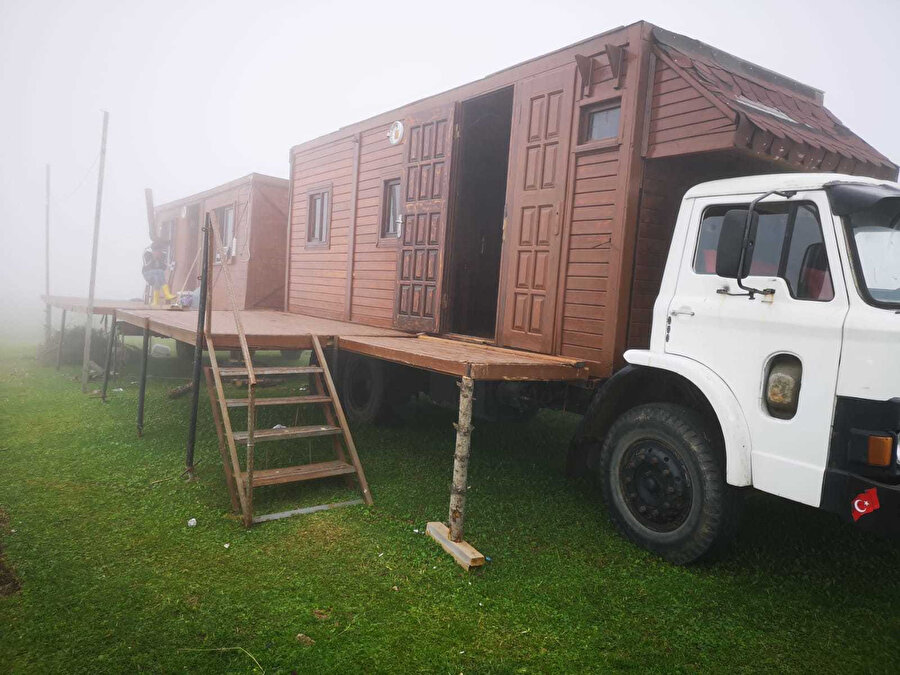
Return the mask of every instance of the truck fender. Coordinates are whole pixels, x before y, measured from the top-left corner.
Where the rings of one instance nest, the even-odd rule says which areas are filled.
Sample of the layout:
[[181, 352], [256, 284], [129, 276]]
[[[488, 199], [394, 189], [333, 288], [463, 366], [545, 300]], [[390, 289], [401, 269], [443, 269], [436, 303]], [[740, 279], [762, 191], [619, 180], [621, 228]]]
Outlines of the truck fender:
[[751, 437], [744, 413], [735, 395], [725, 382], [713, 371], [697, 361], [681, 356], [641, 350], [627, 350], [623, 356], [629, 364], [668, 371], [683, 377], [696, 386], [708, 401], [716, 415], [722, 431], [726, 456], [726, 479], [729, 484], [737, 486], [748, 486], [752, 484], [751, 463]]

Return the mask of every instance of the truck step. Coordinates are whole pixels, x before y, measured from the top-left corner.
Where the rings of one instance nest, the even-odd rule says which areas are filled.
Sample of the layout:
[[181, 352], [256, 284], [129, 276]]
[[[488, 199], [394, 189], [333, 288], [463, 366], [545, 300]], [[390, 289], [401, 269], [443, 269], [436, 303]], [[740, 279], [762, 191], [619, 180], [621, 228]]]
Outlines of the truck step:
[[[336, 426], [324, 425], [312, 425], [308, 426], [289, 427], [273, 429], [259, 429], [254, 432], [254, 442], [260, 442], [273, 441], [324, 436], [340, 435], [342, 432], [340, 428]], [[234, 441], [238, 443], [246, 443], [248, 438], [248, 433], [245, 431], [237, 431], [233, 433]]]
[[[322, 373], [323, 369], [318, 366], [299, 366], [295, 367], [255, 367], [253, 372], [257, 375], [282, 375], [305, 374], [311, 374]], [[245, 377], [250, 373], [246, 367], [240, 367], [224, 367], [219, 369], [221, 377]]]
[[[334, 476], [352, 474], [356, 472], [352, 464], [338, 460], [330, 461], [310, 464], [254, 471], [253, 476], [253, 487], [303, 481]], [[245, 482], [248, 474], [242, 471], [242, 478]]]
[[[300, 396], [255, 398], [255, 406], [301, 405], [306, 404], [318, 404], [329, 403], [331, 400], [329, 396], [321, 395], [304, 395]], [[231, 398], [226, 400], [226, 405], [230, 408], [246, 408], [249, 404], [249, 399], [245, 398]]]

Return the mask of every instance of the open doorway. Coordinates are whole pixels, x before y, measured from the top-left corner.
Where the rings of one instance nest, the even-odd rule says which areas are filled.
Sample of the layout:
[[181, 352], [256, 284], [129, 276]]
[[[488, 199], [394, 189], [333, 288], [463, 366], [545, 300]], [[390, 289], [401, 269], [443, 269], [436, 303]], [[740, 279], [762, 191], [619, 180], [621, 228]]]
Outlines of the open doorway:
[[449, 305], [446, 326], [448, 332], [491, 339], [495, 337], [498, 291], [513, 101], [513, 87], [462, 102], [460, 114], [460, 140], [457, 148], [455, 200], [453, 204], [449, 246]]

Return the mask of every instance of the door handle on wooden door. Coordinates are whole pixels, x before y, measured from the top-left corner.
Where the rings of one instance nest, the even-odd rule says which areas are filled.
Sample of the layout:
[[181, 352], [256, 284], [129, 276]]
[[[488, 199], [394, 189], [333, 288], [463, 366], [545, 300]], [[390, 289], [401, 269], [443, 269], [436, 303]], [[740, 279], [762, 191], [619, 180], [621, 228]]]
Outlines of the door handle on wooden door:
[[554, 236], [559, 236], [561, 228], [560, 221], [560, 209], [558, 203], [555, 208], [555, 221]]

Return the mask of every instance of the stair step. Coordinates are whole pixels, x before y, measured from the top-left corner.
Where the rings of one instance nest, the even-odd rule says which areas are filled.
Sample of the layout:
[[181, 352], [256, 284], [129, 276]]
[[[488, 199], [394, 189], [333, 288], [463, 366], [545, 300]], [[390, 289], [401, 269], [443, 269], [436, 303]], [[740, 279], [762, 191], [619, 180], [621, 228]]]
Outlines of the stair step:
[[[258, 398], [254, 401], [256, 406], [298, 405], [305, 404], [319, 404], [331, 402], [331, 397], [323, 395], [301, 395], [303, 396], [273, 397]], [[249, 403], [249, 399], [245, 398], [231, 398], [226, 400], [226, 405], [230, 408], [237, 408], [248, 407]]]
[[[288, 427], [276, 429], [259, 429], [254, 432], [254, 441], [258, 442], [282, 440], [323, 436], [338, 435], [342, 433], [339, 427], [327, 425], [311, 425], [309, 426]], [[246, 443], [248, 435], [246, 431], [233, 432], [233, 437], [235, 442]]]
[[[255, 470], [253, 476], [253, 487], [302, 481], [355, 473], [355, 468], [350, 464], [339, 460], [273, 469]], [[242, 472], [242, 479], [246, 481], [248, 473]]]
[[[278, 375], [309, 374], [322, 373], [323, 369], [318, 366], [297, 366], [295, 367], [254, 367], [254, 373], [257, 375]], [[248, 369], [243, 366], [239, 367], [223, 367], [219, 369], [221, 377], [239, 377], [248, 375]]]

